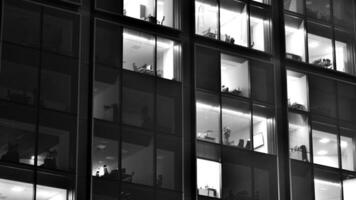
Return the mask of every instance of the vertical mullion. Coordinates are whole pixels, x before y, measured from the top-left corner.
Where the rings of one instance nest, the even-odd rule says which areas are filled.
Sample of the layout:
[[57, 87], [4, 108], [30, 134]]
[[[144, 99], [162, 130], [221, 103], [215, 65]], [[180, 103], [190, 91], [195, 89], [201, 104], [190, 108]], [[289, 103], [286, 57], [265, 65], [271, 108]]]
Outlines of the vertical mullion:
[[220, 0], [217, 0], [218, 6], [218, 29], [217, 38], [215, 39], [220, 40], [221, 38], [221, 22], [220, 18], [221, 16], [220, 12], [221, 8], [221, 4]]
[[[154, 87], [153, 89], [154, 99], [153, 116], [154, 114], [153, 120], [153, 128], [154, 126], [153, 133], [153, 178], [154, 192], [155, 200], [157, 197], [157, 158], [157, 133], [157, 102], [158, 88], [157, 69], [157, 42], [158, 38], [156, 34], [154, 37], [155, 38], [154, 57], [155, 74], [154, 79]], [[157, 15], [156, 18], [157, 20]]]
[[118, 104], [119, 110], [119, 122], [118, 120], [119, 128], [119, 138], [118, 145], [119, 143], [118, 152], [118, 168], [120, 173], [119, 174], [119, 181], [120, 179], [119, 186], [119, 190], [118, 195], [119, 193], [119, 198], [117, 199], [121, 199], [120, 194], [121, 196], [122, 190], [122, 177], [121, 179], [122, 173], [122, 144], [123, 144], [122, 140], [123, 136], [122, 119], [123, 91], [123, 87], [124, 83], [123, 79], [124, 75], [123, 74], [124, 72], [122, 62], [123, 64], [123, 55], [124, 51], [123, 46], [123, 36], [124, 28], [122, 27], [120, 27], [120, 33], [121, 31], [120, 40], [120, 50], [121, 54], [120, 58], [121, 60], [120, 65], [118, 70], [119, 72], [119, 77], [120, 79], [119, 84], [120, 82], [119, 91], [119, 106]]
[[248, 48], [252, 48], [251, 41], [251, 21], [250, 17], [251, 19], [251, 13], [250, 4], [248, 1], [245, 5], [247, 6], [247, 16], [248, 14], [247, 23], [248, 27], [247, 28], [248, 36], [247, 40], [248, 38], [248, 42], [247, 46]]

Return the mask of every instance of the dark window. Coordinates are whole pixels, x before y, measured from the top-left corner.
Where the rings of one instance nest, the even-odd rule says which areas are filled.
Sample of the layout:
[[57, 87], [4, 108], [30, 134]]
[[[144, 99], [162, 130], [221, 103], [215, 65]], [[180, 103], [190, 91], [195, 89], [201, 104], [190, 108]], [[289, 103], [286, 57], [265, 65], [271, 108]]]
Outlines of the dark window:
[[219, 91], [220, 89], [219, 79], [220, 57], [219, 52], [214, 50], [203, 47], [197, 46], [196, 49], [196, 75], [197, 87], [200, 88], [210, 90]]
[[310, 165], [309, 164], [294, 160], [291, 160], [291, 196], [293, 200], [313, 200], [313, 180], [312, 169]]
[[304, 0], [284, 0], [284, 9], [294, 12], [300, 13], [303, 14], [304, 12]]
[[323, 115], [323, 116], [335, 118], [336, 116], [336, 89], [335, 82], [331, 80], [328, 80], [324, 78], [314, 76], [310, 76], [309, 82], [310, 98], [310, 108], [312, 113], [314, 114]]
[[354, 40], [351, 34], [345, 31], [336, 28], [335, 33], [335, 48], [336, 70], [338, 71], [345, 72], [350, 74], [354, 73], [353, 64], [353, 56], [354, 52], [352, 44], [354, 44]]
[[331, 14], [330, 8], [331, 10], [331, 5], [330, 1], [332, 0], [310, 0], [306, 1], [306, 9], [308, 17], [315, 19], [326, 21], [329, 21], [330, 19]]
[[250, 62], [251, 70], [251, 88], [252, 98], [255, 100], [266, 102], [270, 104], [274, 104], [274, 75], [273, 66], [270, 64], [260, 62], [256, 61], [252, 61]]
[[354, 24], [354, 11], [355, 5], [354, 1], [350, 0], [333, 0], [333, 10], [334, 20], [335, 24], [342, 26], [345, 26], [349, 28], [353, 28]]
[[97, 8], [101, 10], [104, 10], [118, 14], [122, 12], [122, 1], [120, 0], [95, 0], [96, 9]]

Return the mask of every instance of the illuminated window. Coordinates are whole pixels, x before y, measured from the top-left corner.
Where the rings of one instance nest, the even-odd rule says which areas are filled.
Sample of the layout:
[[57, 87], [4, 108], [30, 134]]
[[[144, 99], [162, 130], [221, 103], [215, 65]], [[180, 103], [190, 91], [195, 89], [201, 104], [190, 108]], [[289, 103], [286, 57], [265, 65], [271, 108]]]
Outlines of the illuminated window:
[[298, 18], [285, 15], [285, 26], [286, 46], [287, 58], [292, 59], [298, 61], [305, 61], [305, 33], [304, 22], [303, 20]]
[[299, 114], [289, 113], [288, 117], [289, 121], [289, 142], [290, 158], [298, 160], [300, 160], [308, 162], [310, 161], [310, 151], [309, 130], [308, 119], [306, 116]]
[[307, 76], [304, 74], [288, 70], [287, 73], [288, 94], [288, 104], [289, 108], [298, 110], [307, 111], [309, 106], [308, 105], [308, 89]]
[[217, 162], [205, 160], [203, 159], [197, 159], [197, 181], [198, 193], [199, 195], [212, 197], [219, 198], [221, 197], [221, 164]]
[[202, 35], [210, 38], [217, 39], [218, 35], [218, 4], [216, 0], [196, 0], [195, 3], [195, 24], [196, 34]]

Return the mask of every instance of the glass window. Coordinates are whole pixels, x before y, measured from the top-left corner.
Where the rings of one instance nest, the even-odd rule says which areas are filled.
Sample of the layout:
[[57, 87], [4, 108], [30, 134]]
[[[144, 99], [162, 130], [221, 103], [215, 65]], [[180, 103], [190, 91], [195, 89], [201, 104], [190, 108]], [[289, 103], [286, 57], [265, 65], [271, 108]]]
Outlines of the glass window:
[[250, 150], [252, 149], [251, 134], [251, 112], [248, 104], [234, 100], [230, 98], [222, 98], [222, 132], [223, 144], [233, 146], [237, 146], [238, 148], [242, 148]]
[[217, 39], [218, 37], [218, 2], [215, 0], [195, 0], [195, 28], [196, 34], [202, 35], [210, 38]]
[[255, 105], [253, 107], [253, 143], [254, 151], [270, 154], [275, 154], [276, 150], [275, 140], [274, 119], [273, 109]]
[[310, 109], [313, 114], [316, 114], [334, 118], [336, 117], [336, 88], [335, 83], [333, 80], [329, 80], [324, 78], [313, 76], [309, 76], [310, 105]]
[[298, 61], [305, 61], [305, 32], [304, 21], [301, 19], [296, 17], [288, 16], [290, 15], [285, 15], [285, 27], [286, 47], [286, 52], [287, 52], [286, 56], [288, 59], [292, 59]]
[[155, 75], [155, 67], [154, 63], [155, 51], [155, 46], [156, 44], [155, 37], [147, 34], [126, 29], [124, 29], [123, 36], [123, 68], [129, 70], [137, 72], [151, 75]]
[[67, 190], [53, 187], [52, 187], [40, 185], [37, 185], [36, 188], [36, 199], [51, 200], [67, 200], [67, 195], [68, 197]]
[[331, 37], [331, 29], [328, 28], [330, 27], [324, 27], [320, 25], [309, 23], [308, 24], [308, 45], [309, 59], [309, 63], [316, 65], [320, 67], [328, 69], [332, 69], [334, 68], [333, 63], [333, 47]]
[[24, 106], [1, 103], [0, 106], [1, 113], [0, 114], [0, 162], [22, 163], [32, 165], [34, 165], [35, 156], [36, 120], [36, 114], [35, 110]]
[[340, 26], [345, 26], [351, 28], [353, 28], [355, 20], [354, 22], [354, 1], [350, 0], [334, 0], [333, 3], [333, 9], [334, 23]]
[[58, 53], [63, 55], [72, 56], [78, 56], [79, 32], [79, 18], [75, 15], [52, 9], [44, 8], [43, 21], [43, 38], [42, 42], [44, 50]]
[[238, 163], [232, 163], [224, 162], [222, 168], [222, 173], [223, 179], [222, 183], [223, 191], [223, 196], [222, 194], [223, 199], [252, 199], [252, 171], [251, 167], [243, 165], [244, 164]]
[[119, 154], [120, 148], [119, 150], [120, 129], [119, 127], [109, 123], [96, 120], [94, 120], [93, 142], [92, 147], [92, 176], [113, 179], [119, 179], [120, 174], [119, 169]]
[[119, 122], [120, 114], [119, 110], [120, 96], [120, 85], [119, 72], [113, 69], [102, 67], [95, 67], [95, 79], [93, 91], [93, 117], [97, 119], [106, 120], [108, 121]]
[[212, 197], [219, 198], [221, 197], [221, 164], [217, 162], [205, 160], [203, 159], [197, 159], [197, 181], [198, 193], [199, 195]]
[[175, 135], [180, 136], [182, 128], [182, 116], [181, 87], [178, 83], [167, 81], [161, 80], [156, 81], [157, 85], [156, 93], [157, 91], [156, 101], [156, 107], [157, 111], [156, 112], [156, 130], [161, 133]]
[[284, 9], [294, 12], [300, 13], [303, 14], [304, 12], [304, 1], [302, 0], [284, 0]]
[[336, 70], [338, 71], [345, 72], [351, 74], [353, 73], [353, 64], [352, 60], [353, 54], [353, 49], [352, 45], [354, 42], [351, 35], [344, 31], [339, 30], [335, 30], [335, 40]]
[[345, 128], [341, 128], [340, 131], [340, 139], [341, 151], [342, 167], [343, 169], [352, 171], [356, 171], [356, 150], [355, 146], [356, 142], [356, 130], [352, 129]]
[[148, 129], [152, 129], [154, 125], [154, 84], [153, 80], [148, 77], [142, 77], [136, 74], [127, 72], [123, 74], [122, 103], [122, 123], [129, 125], [143, 128]]
[[64, 56], [57, 54], [48, 53], [44, 52], [42, 55], [41, 86], [40, 101], [40, 105], [44, 108], [68, 112], [77, 113], [78, 80], [78, 60], [70, 57]]
[[155, 0], [124, 0], [124, 7], [123, 14], [127, 16], [143, 20], [148, 21], [152, 23], [156, 23], [157, 19], [156, 17], [155, 4]]
[[122, 1], [112, 0], [95, 0], [95, 4], [96, 8], [101, 9], [103, 9], [112, 12], [116, 13], [120, 13], [122, 10]]
[[250, 18], [250, 36], [251, 40], [250, 47], [257, 50], [269, 52], [271, 44], [270, 43], [270, 17], [269, 19], [270, 12], [269, 14], [266, 10], [256, 7], [252, 7], [251, 5], [250, 10], [251, 15]]
[[269, 4], [270, 1], [268, 0], [253, 0], [253, 1], [266, 4]]
[[122, 138], [121, 163], [121, 180], [125, 182], [142, 184], [147, 185], [153, 185], [153, 178], [154, 164], [153, 157], [154, 159], [153, 151], [154, 139], [153, 141], [152, 133], [131, 128], [124, 127]]
[[[121, 51], [122, 45], [122, 38], [118, 36], [122, 35], [122, 28], [117, 25], [107, 23], [97, 20], [96, 23], [96, 27], [95, 50], [95, 59], [96, 65], [105, 66], [115, 68], [121, 68], [122, 62], [122, 49]], [[102, 2], [102, 0], [99, 0], [95, 2]], [[119, 2], [118, 0], [114, 2]]]
[[308, 89], [307, 76], [304, 74], [288, 70], [287, 69], [287, 74], [288, 94], [288, 106], [289, 108], [299, 110], [306, 111], [309, 109], [308, 102]]
[[218, 96], [213, 95], [199, 92], [196, 93], [197, 96], [196, 105], [196, 119], [197, 123], [196, 127], [197, 137], [200, 140], [208, 141], [209, 142], [220, 143], [220, 107], [219, 100]]
[[165, 188], [175, 190], [181, 190], [182, 165], [181, 156], [181, 139], [179, 138], [167, 136], [160, 136], [160, 134], [157, 138], [156, 166], [156, 183], [157, 187], [161, 188]]
[[354, 127], [356, 123], [356, 114], [354, 111], [356, 108], [356, 86], [354, 85], [338, 82], [337, 84], [338, 92], [338, 116], [342, 123], [345, 125], [349, 126]]
[[18, 45], [2, 44], [2, 58], [0, 76], [0, 98], [5, 100], [22, 104], [27, 104], [34, 105], [37, 103], [38, 85], [38, 68], [40, 61], [40, 52], [33, 49], [17, 46]]
[[245, 59], [224, 54], [221, 54], [221, 90], [223, 93], [227, 93], [239, 96], [248, 97], [250, 96], [250, 80], [249, 75], [250, 77], [249, 68], [249, 61]]
[[[121, 186], [120, 182], [112, 180], [101, 178], [95, 178], [95, 176], [92, 180], [92, 199], [95, 200], [104, 200], [102, 199], [111, 200], [115, 200], [119, 198], [121, 194], [121, 191], [117, 189]], [[122, 195], [128, 195], [123, 192], [122, 191]]]
[[220, 0], [220, 29], [221, 33], [220, 38], [221, 40], [231, 44], [237, 44], [243, 46], [247, 46], [248, 36], [248, 22], [247, 5], [239, 1], [231, 0]]
[[309, 132], [308, 117], [300, 114], [291, 113], [291, 111], [288, 115], [289, 123], [289, 142], [290, 154], [290, 158], [298, 160], [300, 160], [308, 162], [310, 161], [310, 145], [309, 136], [310, 136]]
[[11, 1], [6, 1], [4, 7], [3, 30], [3, 40], [8, 42], [15, 43], [21, 45], [34, 47], [38, 48], [40, 45], [40, 35], [41, 29], [40, 18], [41, 10], [40, 6], [35, 5], [27, 2]]
[[197, 157], [207, 159], [216, 161], [220, 162], [221, 160], [221, 145], [219, 144], [208, 143], [201, 141], [197, 140], [199, 141], [196, 141], [197, 146], [196, 149], [196, 153]]
[[311, 165], [310, 165], [306, 163], [295, 160], [291, 160], [291, 190], [291, 194], [292, 200], [313, 200], [314, 193], [313, 188], [313, 177]]
[[338, 143], [336, 126], [328, 125], [324, 123], [314, 122], [312, 124], [313, 130], [312, 128], [313, 150], [313, 159], [314, 163], [327, 166], [338, 168], [339, 164], [338, 147]]
[[180, 58], [181, 52], [181, 46], [177, 43], [171, 40], [166, 39], [162, 38], [157, 38], [157, 76], [167, 79], [172, 80], [180, 81], [181, 79], [180, 62], [181, 62]]
[[[0, 192], [2, 199], [10, 199], [14, 200], [18, 199], [25, 200], [32, 200], [33, 198], [33, 194], [34, 188], [33, 184], [5, 179], [0, 179]], [[57, 200], [61, 200], [63, 199], [59, 199]]]
[[175, 15], [179, 14], [177, 12], [178, 8], [177, 10], [178, 5], [176, 0], [157, 0], [157, 24], [158, 24], [171, 27], [175, 27], [177, 28], [179, 26], [177, 21], [178, 21], [175, 16]]
[[273, 65], [270, 64], [257, 61], [250, 60], [251, 80], [251, 95], [254, 100], [266, 102], [270, 104], [274, 104], [274, 70]]
[[330, 4], [330, 0], [310, 0], [306, 1], [306, 10], [308, 17], [312, 17], [311, 18], [325, 21], [329, 21], [330, 20], [331, 10], [330, 12], [331, 7]]
[[[154, 195], [155, 195], [153, 188], [151, 187], [144, 186], [135, 184], [125, 183], [121, 183], [121, 189], [120, 198], [118, 199], [128, 198], [133, 200], [150, 199], [155, 199]], [[119, 198], [114, 198], [117, 199]], [[101, 200], [100, 198], [99, 200]], [[116, 189], [117, 191], [117, 188]]]
[[40, 111], [39, 133], [37, 162], [37, 166], [49, 169], [56, 170], [67, 170], [65, 171], [73, 170], [74, 166], [75, 155], [76, 127], [76, 118], [69, 116], [65, 114], [61, 114], [55, 113], [51, 111]]
[[342, 184], [343, 182], [343, 200], [353, 200], [355, 198], [356, 194], [356, 189], [355, 191], [356, 185], [356, 177], [354, 176], [346, 176], [346, 178], [344, 178]]
[[330, 171], [318, 169], [314, 169], [314, 184], [315, 200], [323, 200], [327, 199], [334, 200], [341, 200], [342, 191], [340, 178], [338, 174]]
[[220, 69], [220, 54], [218, 51], [211, 49], [199, 46], [196, 46], [195, 53], [196, 51], [196, 84], [198, 88], [209, 90], [220, 91], [221, 86], [220, 83], [219, 79]]

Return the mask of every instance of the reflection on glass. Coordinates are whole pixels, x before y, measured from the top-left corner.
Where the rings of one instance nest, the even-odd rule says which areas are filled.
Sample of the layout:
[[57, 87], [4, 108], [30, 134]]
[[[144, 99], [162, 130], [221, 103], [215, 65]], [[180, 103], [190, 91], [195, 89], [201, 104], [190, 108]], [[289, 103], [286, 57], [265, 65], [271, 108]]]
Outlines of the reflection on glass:
[[208, 141], [209, 142], [220, 143], [220, 108], [219, 101], [218, 97], [213, 95], [201, 93], [197, 93], [196, 112], [197, 126], [197, 138], [200, 140]]
[[356, 193], [356, 189], [355, 191], [356, 185], [356, 178], [353, 176], [349, 176], [343, 180], [343, 200], [351, 200], [355, 199]]
[[203, 196], [207, 196], [211, 197], [220, 198], [221, 194], [221, 164], [217, 162], [210, 161], [201, 159], [197, 159], [197, 180], [198, 194]]
[[294, 12], [301, 13], [301, 15], [304, 11], [304, 1], [302, 0], [284, 0], [284, 9]]
[[135, 183], [147, 185], [153, 185], [153, 142], [154, 144], [153, 138], [150, 133], [133, 130], [126, 127], [122, 135], [121, 166], [121, 177], [122, 181], [131, 183]]
[[267, 14], [265, 11], [259, 8], [255, 7], [251, 7], [250, 10], [251, 14], [250, 19], [250, 32], [251, 42], [250, 44], [251, 48], [262, 51], [269, 51], [270, 49], [270, 21]]
[[341, 194], [342, 190], [341, 189], [341, 182], [339, 177], [338, 174], [330, 172], [325, 170], [315, 169], [314, 176], [314, 184], [315, 200], [323, 200], [327, 199], [334, 200], [341, 200]]
[[330, 0], [307, 0], [306, 3], [306, 11], [308, 16], [312, 18], [320, 20], [328, 21], [330, 20], [330, 16], [331, 10], [330, 12], [331, 7], [330, 4]]
[[[175, 25], [174, 16], [174, 11], [175, 1], [173, 0], [157, 0], [157, 24], [172, 27]], [[130, 1], [132, 0], [128, 0]]]
[[222, 132], [223, 144], [251, 150], [252, 149], [251, 138], [251, 113], [247, 104], [240, 102], [234, 100], [229, 98], [223, 98], [222, 103]]
[[308, 121], [307, 117], [300, 114], [289, 113], [288, 115], [289, 123], [289, 138], [290, 158], [304, 161], [309, 162], [310, 158], [310, 151], [309, 146], [310, 148], [309, 135], [309, 130]]
[[195, 3], [195, 24], [196, 34], [202, 35], [210, 38], [217, 39], [218, 33], [218, 4], [216, 0], [196, 0]]
[[309, 33], [308, 34], [308, 43], [309, 59], [309, 63], [320, 66], [320, 67], [328, 69], [333, 69], [333, 55], [332, 40], [328, 38], [321, 36]]
[[313, 146], [313, 157], [314, 163], [318, 164], [337, 168], [339, 166], [338, 161], [338, 146], [337, 135], [333, 133], [329, 133], [324, 131], [314, 129], [312, 130]]
[[[32, 200], [33, 198], [33, 190], [34, 192], [33, 184], [23, 182], [15, 181], [4, 179], [0, 179], [0, 195], [2, 199], [20, 200]], [[63, 199], [59, 199], [57, 200], [61, 200]]]
[[300, 110], [307, 111], [309, 107], [308, 104], [308, 91], [307, 76], [304, 74], [288, 70], [287, 72], [288, 96], [288, 105], [290, 108]]
[[155, 9], [155, 1], [153, 0], [124, 0], [124, 7], [123, 14], [127, 16], [143, 20], [148, 21], [152, 23], [156, 23], [157, 19], [156, 20]]
[[248, 34], [248, 24], [247, 5], [239, 1], [231, 0], [220, 0], [220, 26], [221, 34], [220, 39], [228, 43], [241, 45], [242, 46], [247, 46]]
[[155, 75], [154, 57], [155, 53], [155, 37], [150, 35], [126, 29], [124, 29], [123, 36], [123, 68], [129, 70], [137, 72], [146, 74]]
[[51, 187], [39, 185], [37, 185], [36, 188], [36, 199], [39, 200], [66, 200], [67, 198], [67, 190], [58, 188]]
[[270, 112], [263, 108], [262, 107], [254, 106], [253, 117], [253, 141], [254, 151], [260, 152], [263, 153], [274, 154], [275, 152], [275, 140], [274, 125], [274, 121], [273, 116]]
[[304, 24], [303, 20], [298, 18], [285, 15], [285, 28], [286, 46], [287, 58], [292, 59], [298, 61], [305, 61], [305, 33]]
[[95, 69], [95, 79], [93, 91], [93, 114], [94, 118], [99, 119], [110, 121], [118, 122], [119, 118], [119, 100], [120, 102], [119, 93], [119, 89], [120, 83], [118, 71], [107, 68], [103, 68], [97, 67]]
[[245, 59], [237, 57], [230, 56], [225, 54], [221, 54], [221, 91], [225, 93], [229, 93], [235, 95], [247, 97], [251, 96], [250, 95], [250, 82], [249, 75], [250, 77], [249, 70], [249, 61]]
[[344, 26], [352, 28], [354, 24], [354, 1], [352, 0], [334, 0], [333, 3], [333, 11], [334, 21], [337, 25], [342, 26]]
[[352, 73], [353, 72], [352, 59], [353, 50], [352, 46], [353, 40], [351, 35], [346, 33], [346, 32], [338, 30], [335, 30], [335, 46], [336, 66], [336, 70], [348, 73]]
[[180, 62], [181, 46], [175, 42], [171, 40], [161, 38], [157, 38], [157, 76], [161, 77], [166, 79], [179, 81], [181, 77], [180, 76]]
[[355, 146], [356, 136], [356, 131], [354, 130], [343, 128], [341, 128], [341, 135], [340, 139], [342, 164], [342, 168], [348, 170], [352, 171], [356, 171], [356, 150]]

